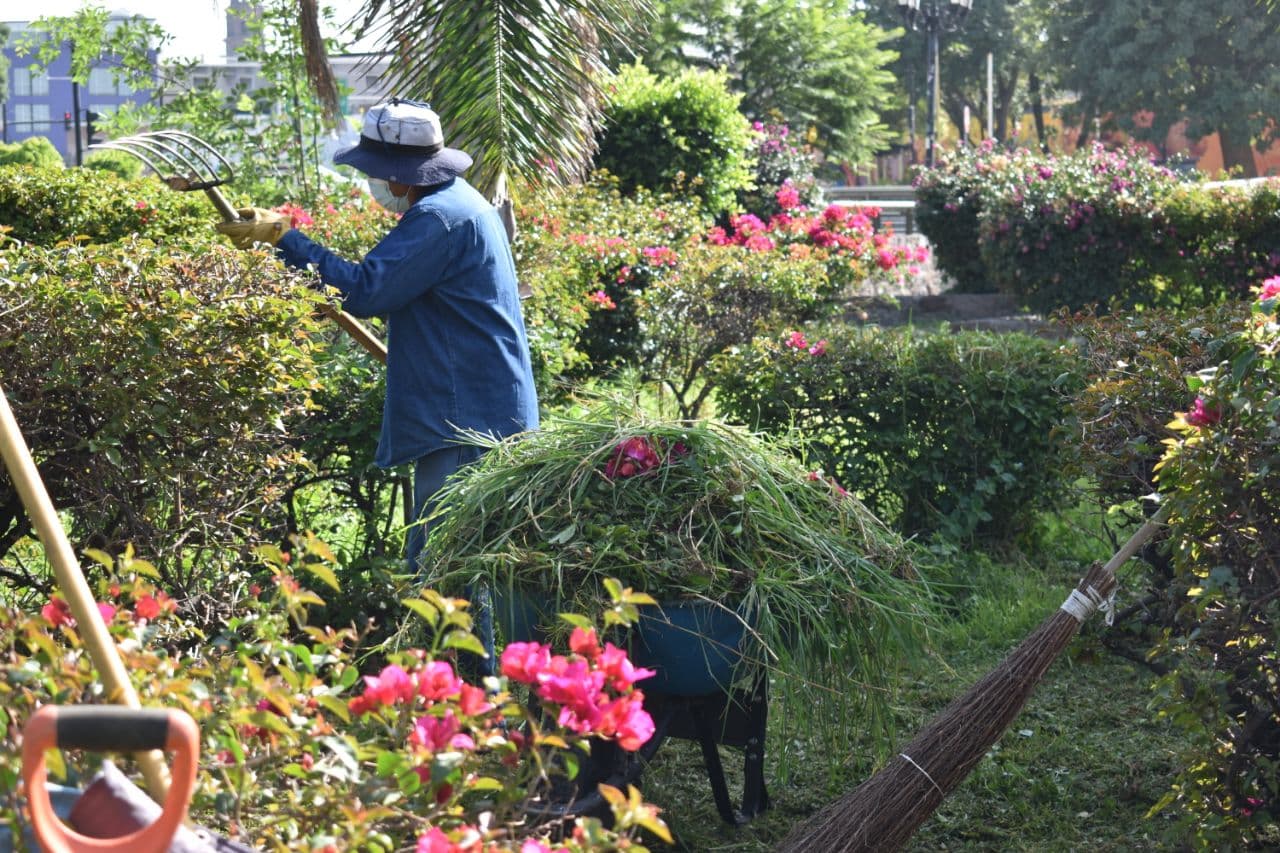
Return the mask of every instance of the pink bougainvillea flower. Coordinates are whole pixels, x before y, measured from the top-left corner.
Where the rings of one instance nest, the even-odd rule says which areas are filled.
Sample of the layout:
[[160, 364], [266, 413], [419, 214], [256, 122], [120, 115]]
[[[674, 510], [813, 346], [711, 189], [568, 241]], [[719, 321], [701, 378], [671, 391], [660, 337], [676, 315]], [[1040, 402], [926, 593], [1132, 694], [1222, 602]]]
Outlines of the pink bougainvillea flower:
[[826, 354], [827, 350], [827, 342], [824, 338], [820, 340], [808, 348], [809, 354], [813, 356], [822, 356]]
[[635, 752], [653, 736], [655, 728], [652, 718], [643, 708], [643, 693], [637, 691], [608, 703], [602, 710], [597, 728], [599, 735], [615, 739], [621, 748]]
[[841, 205], [833, 203], [827, 206], [822, 214], [822, 218], [827, 224], [834, 225], [843, 223], [851, 213], [849, 209]]
[[1280, 276], [1273, 276], [1263, 281], [1259, 294], [1259, 300], [1264, 301], [1280, 297]]
[[642, 248], [642, 253], [650, 262], [658, 265], [673, 266], [677, 265], [678, 261], [678, 257], [675, 251], [667, 246], [651, 246]]
[[495, 707], [488, 700], [488, 693], [482, 688], [462, 683], [459, 691], [458, 708], [465, 715], [474, 717], [485, 713]]
[[97, 608], [104, 622], [109, 623], [113, 620], [117, 612], [117, 608], [113, 605], [106, 603], [98, 602]]
[[430, 661], [420, 670], [414, 673], [413, 679], [416, 685], [416, 694], [430, 702], [435, 702], [459, 694], [464, 682], [456, 675], [449, 661]]
[[411, 702], [415, 694], [415, 685], [410, 675], [400, 666], [393, 664], [387, 666], [376, 676], [364, 676], [365, 687], [364, 696], [376, 706], [388, 706], [400, 702]]
[[786, 180], [775, 194], [775, 199], [781, 209], [785, 211], [794, 209], [800, 205], [801, 201], [800, 195], [798, 191], [792, 184], [790, 180]]
[[537, 682], [539, 674], [550, 665], [551, 655], [549, 646], [533, 642], [515, 642], [507, 645], [502, 652], [500, 663], [500, 669], [503, 675], [520, 683], [533, 684]]
[[598, 639], [594, 628], [584, 628], [579, 626], [574, 628], [569, 639], [569, 647], [572, 652], [588, 659], [593, 659], [599, 655], [601, 651]]
[[472, 737], [461, 730], [461, 723], [450, 709], [442, 717], [428, 716], [422, 717], [415, 721], [414, 727], [408, 736], [409, 742], [432, 752], [448, 749], [471, 751], [475, 750], [475, 743]]
[[623, 692], [631, 688], [635, 682], [651, 677], [657, 673], [653, 670], [635, 667], [627, 655], [626, 651], [615, 646], [611, 643], [607, 643], [599, 656], [599, 665], [609, 684], [615, 691]]
[[744, 241], [752, 235], [764, 233], [767, 229], [763, 221], [754, 214], [744, 214], [731, 217], [730, 221], [733, 229], [739, 239]]
[[[587, 297], [591, 302], [605, 310], [612, 310], [616, 308], [616, 304], [608, 294], [602, 290], [598, 290]], [[619, 273], [619, 283], [624, 282], [623, 273]], [[624, 267], [624, 270], [630, 271]]]
[[898, 259], [897, 255], [893, 250], [886, 247], [882, 247], [877, 250], [877, 265], [883, 270], [888, 270], [892, 269], [897, 265]]
[[774, 241], [765, 234], [753, 234], [747, 237], [743, 244], [748, 250], [755, 252], [763, 252], [772, 251], [776, 245]]
[[718, 226], [711, 229], [707, 234], [707, 241], [715, 245], [725, 246], [732, 243], [732, 239], [729, 237], [724, 228]]
[[1205, 400], [1201, 397], [1197, 397], [1191, 409], [1184, 418], [1187, 423], [1195, 427], [1204, 428], [1218, 423], [1221, 419], [1221, 413], [1215, 408], [1207, 406]]
[[52, 596], [49, 603], [43, 606], [41, 612], [42, 616], [55, 627], [63, 625], [75, 627], [75, 621], [71, 614], [68, 603], [57, 596]]
[[653, 469], [661, 463], [661, 458], [656, 448], [647, 438], [637, 436], [625, 440], [618, 445], [613, 455], [606, 464], [604, 474], [610, 478], [626, 478]]
[[295, 228], [305, 226], [309, 226], [314, 224], [313, 218], [305, 209], [298, 205], [290, 203], [286, 203], [276, 208], [277, 211], [290, 216], [291, 226]]
[[786, 345], [792, 349], [803, 350], [807, 350], [809, 345], [803, 333], [799, 331], [792, 331], [786, 341]]
[[481, 836], [478, 831], [471, 827], [463, 827], [460, 835], [462, 842], [455, 842], [438, 827], [433, 827], [426, 833], [419, 836], [415, 853], [478, 853], [482, 848]]

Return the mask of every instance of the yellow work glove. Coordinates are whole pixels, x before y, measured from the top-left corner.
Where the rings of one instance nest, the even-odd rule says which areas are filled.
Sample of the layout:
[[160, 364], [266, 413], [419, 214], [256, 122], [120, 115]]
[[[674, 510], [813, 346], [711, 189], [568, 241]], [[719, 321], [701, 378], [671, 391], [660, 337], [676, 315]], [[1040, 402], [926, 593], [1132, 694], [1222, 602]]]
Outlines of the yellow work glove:
[[215, 227], [221, 233], [227, 236], [237, 248], [248, 249], [259, 243], [275, 246], [286, 231], [290, 230], [291, 222], [289, 215], [266, 209], [253, 207], [240, 209], [238, 213], [241, 218], [235, 221], [218, 223]]

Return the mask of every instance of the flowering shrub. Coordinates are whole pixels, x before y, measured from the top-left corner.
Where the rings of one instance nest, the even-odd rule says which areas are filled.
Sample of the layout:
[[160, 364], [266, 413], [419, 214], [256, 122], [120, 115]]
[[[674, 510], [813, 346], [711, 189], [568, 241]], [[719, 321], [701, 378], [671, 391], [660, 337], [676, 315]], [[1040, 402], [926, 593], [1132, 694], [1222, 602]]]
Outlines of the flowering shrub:
[[814, 175], [816, 156], [809, 144], [797, 141], [786, 124], [767, 124], [757, 121], [751, 125], [755, 136], [755, 175], [752, 189], [739, 191], [737, 201], [741, 210], [766, 221], [775, 215], [797, 207], [814, 207], [820, 203], [821, 190]]
[[695, 205], [643, 194], [624, 199], [603, 182], [574, 190], [560, 191], [536, 206], [517, 242], [518, 261], [525, 279], [579, 296], [573, 312], [581, 326], [578, 349], [588, 358], [592, 374], [606, 374], [623, 367], [638, 366], [672, 392], [684, 416], [695, 416], [711, 391], [704, 368], [718, 354], [772, 328], [796, 324], [821, 312], [830, 298], [873, 277], [899, 276], [915, 257], [911, 250], [890, 247], [887, 234], [876, 233], [866, 213], [834, 205], [814, 212], [787, 196], [785, 210], [765, 221], [749, 213], [732, 217], [728, 228], [710, 227]]
[[1143, 151], [1113, 152], [1097, 146], [1065, 157], [1024, 150], [1001, 152], [989, 144], [944, 153], [937, 169], [920, 171], [915, 179], [920, 227], [934, 245], [940, 265], [966, 290], [996, 289], [1014, 294], [1034, 309], [1047, 311], [1064, 305], [1076, 309], [1091, 304], [1202, 306], [1242, 296], [1257, 279], [1280, 271], [1279, 181], [1246, 188], [1205, 188], [1147, 160]]
[[878, 515], [907, 535], [941, 530], [957, 538], [1009, 538], [1024, 530], [1036, 511], [1052, 507], [1067, 483], [1058, 474], [1061, 458], [1057, 427], [1066, 419], [1059, 393], [1077, 383], [1076, 354], [1025, 335], [968, 332], [918, 337], [909, 332], [831, 327], [819, 335], [795, 331], [769, 336], [718, 360], [716, 366], [717, 406], [728, 418], [774, 433], [795, 429], [804, 437], [805, 456], [865, 502]]
[[[657, 810], [633, 791], [604, 790], [614, 816], [612, 830], [593, 817], [571, 821], [561, 840], [551, 840], [558, 828], [530, 819], [527, 806], [541, 778], [556, 774], [557, 756], [589, 735], [635, 751], [654, 731], [634, 682], [647, 676], [614, 645], [599, 641], [594, 625], [578, 616], [568, 649], [558, 653], [544, 645], [513, 645], [504, 650], [500, 675], [481, 686], [460, 678], [451, 662], [452, 649], [476, 648], [465, 603], [427, 591], [409, 602], [435, 639], [427, 648], [403, 650], [362, 676], [356, 664], [360, 638], [354, 631], [309, 626], [301, 618], [319, 600], [281, 560], [281, 552], [269, 547], [260, 552], [274, 582], [273, 591], [254, 594], [232, 579], [224, 591], [239, 604], [239, 614], [212, 643], [191, 635], [150, 580], [155, 568], [128, 555], [115, 562], [101, 553], [103, 613], [144, 705], [180, 706], [200, 723], [203, 755], [191, 816], [213, 830], [264, 849], [307, 851], [353, 849], [388, 852], [412, 846], [429, 851], [590, 851], [643, 848], [633, 838], [641, 827], [670, 842]], [[5, 610], [0, 618], [0, 646], [4, 652], [0, 718], [6, 738], [0, 757], [0, 811], [12, 826], [20, 810], [18, 733], [27, 716], [40, 704], [94, 702], [94, 676], [74, 626], [53, 601], [41, 617]], [[299, 540], [294, 569], [331, 585], [334, 576], [323, 544]], [[624, 623], [633, 594], [622, 590], [608, 624]], [[535, 710], [519, 700], [524, 690], [532, 692]]]
[[[828, 482], [811, 480], [798, 462], [766, 441], [710, 422], [650, 422], [620, 405], [602, 407], [577, 418], [550, 420], [536, 434], [497, 443], [440, 495], [440, 511], [428, 545], [427, 582], [446, 590], [484, 582], [496, 589], [500, 616], [508, 610], [501, 602], [537, 602], [527, 620], [544, 631], [555, 627], [554, 613], [565, 609], [592, 612], [609, 603], [606, 580], [611, 577], [650, 594], [663, 605], [698, 602], [752, 626], [734, 650], [736, 681], [768, 667], [789, 723], [830, 709], [813, 707], [811, 683], [818, 682], [865, 705], [872, 746], [885, 747], [882, 708], [896, 659], [914, 647], [915, 631], [926, 612], [923, 586], [916, 583], [906, 547], [856, 500], [838, 493]], [[697, 652], [682, 661], [664, 660], [658, 667], [696, 667]], [[642, 618], [661, 621], [661, 613], [648, 606]]]
[[1280, 276], [1259, 286], [1250, 316], [1222, 338], [1215, 365], [1189, 377], [1185, 409], [1170, 425], [1174, 435], [1157, 467], [1159, 489], [1170, 508], [1169, 533], [1177, 609], [1175, 619], [1155, 651], [1174, 660], [1157, 696], [1163, 712], [1192, 732], [1196, 745], [1175, 785], [1156, 808], [1177, 804], [1179, 817], [1199, 849], [1239, 849], [1275, 846], [1280, 837], [1280, 721], [1276, 675], [1280, 668], [1277, 640], [1280, 635], [1280, 543], [1280, 381]]

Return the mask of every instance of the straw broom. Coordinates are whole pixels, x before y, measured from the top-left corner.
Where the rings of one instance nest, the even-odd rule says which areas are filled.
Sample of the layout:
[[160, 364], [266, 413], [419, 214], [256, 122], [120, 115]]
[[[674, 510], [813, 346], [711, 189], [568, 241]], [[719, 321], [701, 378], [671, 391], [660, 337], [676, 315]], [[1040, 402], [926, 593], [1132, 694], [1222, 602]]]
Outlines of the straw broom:
[[1139, 529], [1105, 565], [1094, 563], [1060, 609], [1049, 617], [994, 669], [946, 708], [876, 774], [793, 830], [783, 841], [777, 853], [844, 853], [848, 851], [891, 851], [899, 849], [971, 771], [1019, 713], [1043, 675], [1067, 645], [1085, 619], [1106, 602], [1116, 587], [1115, 569], [1133, 556], [1161, 525], [1163, 509]]

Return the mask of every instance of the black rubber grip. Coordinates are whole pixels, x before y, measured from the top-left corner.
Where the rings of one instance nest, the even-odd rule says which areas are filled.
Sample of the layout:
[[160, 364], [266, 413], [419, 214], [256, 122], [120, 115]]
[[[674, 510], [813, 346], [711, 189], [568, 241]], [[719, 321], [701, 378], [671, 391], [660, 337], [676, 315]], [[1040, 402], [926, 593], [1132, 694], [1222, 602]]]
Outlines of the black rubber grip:
[[167, 711], [155, 709], [134, 709], [116, 706], [78, 706], [59, 708], [57, 719], [57, 745], [62, 748], [83, 749], [98, 752], [136, 752], [164, 748], [167, 742], [169, 715]]

